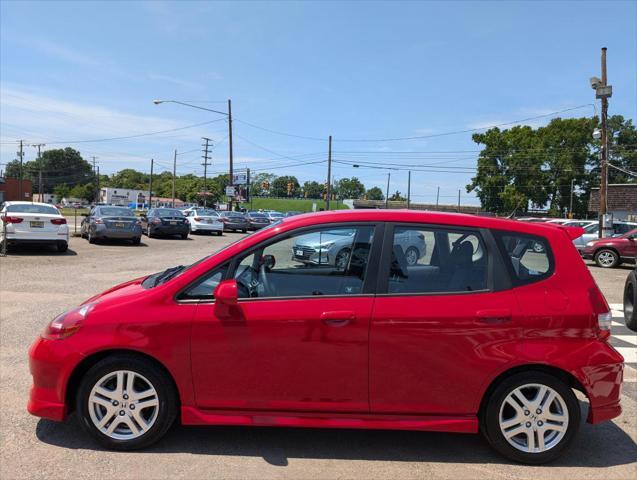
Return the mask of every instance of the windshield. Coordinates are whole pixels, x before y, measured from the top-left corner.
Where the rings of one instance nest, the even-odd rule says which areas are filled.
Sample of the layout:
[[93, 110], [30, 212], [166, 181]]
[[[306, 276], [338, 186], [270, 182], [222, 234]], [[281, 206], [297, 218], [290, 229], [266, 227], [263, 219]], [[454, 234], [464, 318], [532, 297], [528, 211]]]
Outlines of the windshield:
[[7, 212], [14, 213], [22, 213], [45, 214], [49, 214], [58, 215], [61, 213], [54, 207], [45, 205], [29, 204], [17, 204], [15, 205], [9, 205], [7, 208]]
[[136, 216], [131, 210], [127, 208], [117, 207], [105, 207], [99, 209], [98, 212], [100, 215], [109, 216]]
[[176, 209], [155, 209], [155, 214], [160, 217], [171, 217], [175, 216], [179, 217], [183, 217], [183, 213], [180, 211]]

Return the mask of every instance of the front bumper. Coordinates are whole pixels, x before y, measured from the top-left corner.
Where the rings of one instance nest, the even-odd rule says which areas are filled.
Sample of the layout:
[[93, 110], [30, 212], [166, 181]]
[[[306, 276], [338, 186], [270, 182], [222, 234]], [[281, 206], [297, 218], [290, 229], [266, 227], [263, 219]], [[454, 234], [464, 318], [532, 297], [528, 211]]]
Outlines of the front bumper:
[[73, 369], [84, 357], [76, 351], [69, 347], [65, 340], [47, 340], [40, 337], [29, 347], [29, 366], [33, 381], [30, 391], [27, 409], [30, 414], [56, 421], [61, 421], [65, 419], [68, 412], [68, 406], [65, 400], [67, 383]]

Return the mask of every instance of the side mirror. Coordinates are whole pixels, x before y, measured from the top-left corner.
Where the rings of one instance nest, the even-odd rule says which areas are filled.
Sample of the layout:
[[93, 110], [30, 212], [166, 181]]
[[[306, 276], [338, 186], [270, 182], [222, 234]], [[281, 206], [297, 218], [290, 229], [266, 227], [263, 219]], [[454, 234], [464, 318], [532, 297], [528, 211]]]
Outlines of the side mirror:
[[232, 316], [232, 310], [238, 306], [238, 288], [236, 280], [226, 280], [219, 283], [219, 285], [214, 289], [215, 309], [215, 314], [221, 318]]
[[267, 254], [269, 255], [264, 255], [261, 259], [261, 264], [267, 269], [265, 270], [270, 270], [274, 267], [276, 263], [276, 259], [273, 255]]

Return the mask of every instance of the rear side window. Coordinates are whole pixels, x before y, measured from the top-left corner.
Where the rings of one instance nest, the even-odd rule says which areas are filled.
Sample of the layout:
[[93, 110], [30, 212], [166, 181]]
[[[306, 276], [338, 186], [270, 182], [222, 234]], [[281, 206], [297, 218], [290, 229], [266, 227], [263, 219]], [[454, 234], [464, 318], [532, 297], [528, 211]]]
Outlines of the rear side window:
[[513, 282], [517, 285], [522, 285], [532, 283], [546, 278], [552, 274], [553, 270], [553, 256], [548, 242], [542, 237], [511, 232], [494, 232], [496, 238], [499, 244], [506, 262], [508, 263]]

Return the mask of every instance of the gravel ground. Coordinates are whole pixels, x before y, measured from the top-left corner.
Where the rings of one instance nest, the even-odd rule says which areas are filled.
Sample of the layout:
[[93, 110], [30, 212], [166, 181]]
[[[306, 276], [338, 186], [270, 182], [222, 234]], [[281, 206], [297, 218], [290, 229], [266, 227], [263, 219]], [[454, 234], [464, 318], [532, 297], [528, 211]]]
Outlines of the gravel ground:
[[[469, 435], [411, 432], [215, 427], [176, 427], [155, 447], [141, 452], [123, 453], [104, 451], [79, 430], [75, 418], [61, 424], [32, 417], [25, 410], [30, 380], [27, 362], [27, 348], [49, 320], [59, 313], [100, 291], [125, 280], [181, 263], [189, 263], [221, 247], [242, 234], [227, 234], [222, 237], [194, 236], [185, 241], [173, 239], [144, 239], [140, 247], [117, 244], [89, 245], [85, 240], [73, 238], [66, 256], [31, 249], [18, 251], [0, 261], [0, 478], [112, 479], [129, 478], [306, 478], [543, 478], [634, 478], [637, 473], [637, 402], [627, 395], [623, 399], [624, 413], [619, 419], [596, 426], [583, 424], [578, 437], [567, 454], [550, 467], [530, 467], [510, 464], [492, 451], [478, 435]], [[608, 270], [590, 267], [610, 303], [619, 303], [628, 268]]]

